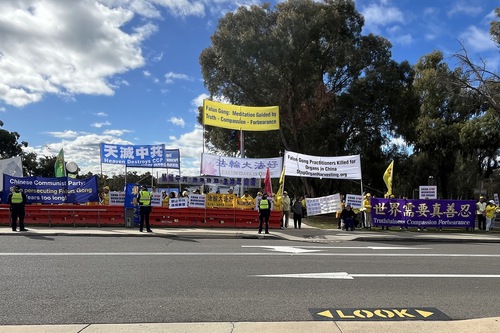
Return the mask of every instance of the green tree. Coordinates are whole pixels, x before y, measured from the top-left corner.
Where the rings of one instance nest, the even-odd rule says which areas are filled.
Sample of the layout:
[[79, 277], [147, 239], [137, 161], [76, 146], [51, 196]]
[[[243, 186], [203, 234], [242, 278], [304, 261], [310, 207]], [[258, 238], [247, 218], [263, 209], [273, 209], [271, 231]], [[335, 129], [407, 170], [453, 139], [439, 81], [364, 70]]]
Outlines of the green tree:
[[[10, 132], [4, 129], [0, 129], [0, 158], [8, 158], [22, 155], [22, 148], [28, 146], [28, 143], [24, 141], [18, 142], [20, 137], [19, 133], [15, 132]], [[0, 120], [0, 127], [3, 127], [4, 123]]]
[[420, 58], [415, 67], [416, 71], [415, 87], [421, 97], [421, 104], [419, 117], [416, 124], [415, 153], [424, 155], [432, 164], [433, 168], [427, 173], [437, 175], [440, 192], [444, 198], [449, 198], [449, 175], [454, 172], [457, 159], [464, 150], [460, 142], [460, 133], [469, 120], [481, 113], [481, 104], [477, 94], [466, 94], [455, 82], [464, 75], [460, 67], [453, 70], [443, 61], [443, 55], [439, 50], [434, 52]]
[[[280, 131], [245, 133], [245, 157], [273, 157], [286, 150], [313, 155], [326, 156], [340, 156], [348, 154], [365, 154], [378, 162], [366, 171], [381, 175], [387, 164], [381, 148], [396, 131], [406, 132], [405, 125], [398, 126], [391, 119], [410, 119], [416, 112], [410, 112], [412, 104], [404, 97], [412, 87], [412, 69], [407, 63], [397, 64], [391, 60], [390, 42], [375, 35], [362, 36], [361, 32], [364, 21], [362, 16], [356, 11], [353, 0], [327, 0], [322, 3], [309, 0], [290, 0], [279, 4], [273, 9], [267, 4], [261, 6], [241, 7], [234, 13], [229, 13], [219, 21], [217, 29], [211, 39], [212, 45], [201, 52], [200, 61], [206, 86], [213, 98], [225, 97], [231, 104], [255, 106], [280, 105]], [[230, 141], [231, 131], [207, 126], [205, 138], [215, 149], [230, 154], [237, 154], [236, 140]], [[339, 181], [299, 178], [307, 195], [318, 195], [340, 187]]]
[[56, 161], [57, 157], [58, 156], [52, 155], [54, 156], [45, 156], [39, 159], [38, 165], [35, 171], [36, 176], [53, 178], [54, 176], [54, 165]]

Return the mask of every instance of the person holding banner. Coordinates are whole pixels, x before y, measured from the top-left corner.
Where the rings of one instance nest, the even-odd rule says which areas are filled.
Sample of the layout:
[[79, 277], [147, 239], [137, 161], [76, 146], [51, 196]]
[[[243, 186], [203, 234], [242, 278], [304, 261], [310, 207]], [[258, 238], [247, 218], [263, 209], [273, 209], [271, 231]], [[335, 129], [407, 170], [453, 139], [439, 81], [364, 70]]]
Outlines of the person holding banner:
[[140, 232], [143, 232], [144, 223], [146, 224], [146, 228], [147, 232], [152, 232], [150, 225], [149, 216], [151, 212], [151, 195], [147, 189], [147, 187], [143, 185], [140, 190], [138, 194], [138, 198], [137, 200], [139, 204], [140, 208]]
[[17, 221], [19, 217], [19, 223], [20, 231], [28, 231], [24, 225], [25, 210], [25, 206], [27, 199], [25, 193], [21, 191], [21, 187], [19, 185], [15, 185], [12, 192], [9, 194], [7, 202], [10, 206], [11, 219], [11, 223], [12, 231], [17, 231]]
[[265, 221], [265, 234], [269, 234], [269, 221], [271, 210], [271, 204], [269, 199], [268, 201], [267, 195], [268, 194], [264, 193], [259, 203], [259, 229], [258, 233], [261, 234], [263, 226], [263, 222]]

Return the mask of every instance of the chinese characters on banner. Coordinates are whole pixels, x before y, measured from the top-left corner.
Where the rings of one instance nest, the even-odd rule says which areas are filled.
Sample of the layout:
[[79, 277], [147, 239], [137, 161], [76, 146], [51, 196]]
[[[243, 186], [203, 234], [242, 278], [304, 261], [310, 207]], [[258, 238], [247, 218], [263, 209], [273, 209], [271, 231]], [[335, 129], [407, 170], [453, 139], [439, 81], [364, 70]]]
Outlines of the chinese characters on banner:
[[242, 182], [245, 187], [260, 188], [260, 179], [256, 178], [247, 178], [242, 180], [241, 178], [228, 178], [218, 177], [202, 176], [196, 177], [175, 175], [169, 174], [162, 174], [162, 177], [158, 179], [158, 184], [172, 184], [179, 185], [177, 184], [199, 185], [199, 186], [212, 184], [215, 185], [231, 186], [242, 185]]
[[202, 155], [201, 170], [201, 174], [206, 175], [241, 178], [261, 178], [265, 177], [267, 168], [269, 167], [271, 178], [280, 178], [282, 167], [282, 160], [280, 157], [274, 158], [242, 158], [221, 156], [203, 153]]
[[458, 200], [422, 200], [418, 199], [412, 200], [372, 198], [371, 202], [372, 208], [372, 225], [377, 226], [423, 227], [461, 227], [474, 228], [476, 206], [474, 201]]
[[101, 147], [100, 151], [101, 155], [101, 163], [126, 165], [132, 167], [166, 168], [165, 149], [164, 145], [142, 145], [138, 146], [132, 145], [117, 145], [101, 143]]

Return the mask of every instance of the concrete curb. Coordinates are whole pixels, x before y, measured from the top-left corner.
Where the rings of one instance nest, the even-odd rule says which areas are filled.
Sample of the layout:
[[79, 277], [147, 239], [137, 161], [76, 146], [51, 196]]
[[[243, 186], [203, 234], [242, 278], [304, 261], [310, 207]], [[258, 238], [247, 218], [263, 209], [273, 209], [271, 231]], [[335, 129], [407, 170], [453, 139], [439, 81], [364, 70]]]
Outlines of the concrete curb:
[[202, 332], [223, 333], [304, 333], [308, 332], [323, 333], [359, 333], [363, 332], [378, 333], [425, 333], [429, 332], [438, 333], [452, 333], [456, 332], [479, 333], [496, 333], [500, 331], [500, 317], [489, 318], [449, 321], [402, 321], [396, 322], [362, 321], [313, 321], [291, 322], [213, 322], [185, 323], [142, 323], [120, 324], [90, 324], [58, 325], [10, 325], [0, 326], [0, 331], [6, 333], [94, 333], [134, 333], [138, 332], [161, 333], [165, 332], [176, 333], [198, 333]]

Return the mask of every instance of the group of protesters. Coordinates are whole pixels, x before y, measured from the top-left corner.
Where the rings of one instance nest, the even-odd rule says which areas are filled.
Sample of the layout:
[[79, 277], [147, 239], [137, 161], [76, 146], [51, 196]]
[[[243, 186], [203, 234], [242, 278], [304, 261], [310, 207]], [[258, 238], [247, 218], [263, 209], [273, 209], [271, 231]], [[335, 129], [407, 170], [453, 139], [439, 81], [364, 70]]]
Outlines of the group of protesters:
[[[349, 231], [353, 231], [355, 228], [370, 229], [372, 228], [372, 220], [371, 211], [372, 207], [371, 202], [371, 193], [366, 193], [363, 197], [362, 209], [354, 209], [350, 204], [346, 204], [341, 195], [341, 209], [337, 212], [336, 217], [338, 224], [338, 229]], [[500, 207], [492, 200], [487, 201], [484, 196], [480, 196], [479, 200], [476, 204], [476, 211], [477, 229], [482, 231], [491, 232], [495, 224], [496, 214], [500, 213]], [[420, 227], [416, 230], [421, 231], [427, 231], [426, 227]], [[389, 230], [389, 226], [381, 226], [382, 230], [385, 229]], [[400, 227], [400, 230], [408, 230], [408, 227]], [[361, 213], [361, 218], [358, 220], [358, 214]], [[437, 229], [441, 232], [441, 227]]]

